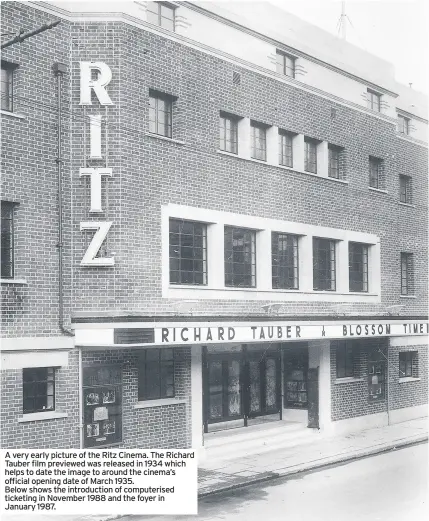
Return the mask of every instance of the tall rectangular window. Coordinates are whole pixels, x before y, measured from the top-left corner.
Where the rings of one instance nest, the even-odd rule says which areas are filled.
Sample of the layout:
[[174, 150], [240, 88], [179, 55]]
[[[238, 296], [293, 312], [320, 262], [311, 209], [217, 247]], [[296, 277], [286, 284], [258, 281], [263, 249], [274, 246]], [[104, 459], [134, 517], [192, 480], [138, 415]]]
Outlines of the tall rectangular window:
[[413, 377], [418, 378], [418, 351], [409, 351], [407, 352], [399, 352], [399, 378]]
[[410, 119], [404, 116], [400, 115], [398, 115], [398, 131], [406, 135], [409, 135], [410, 125]]
[[339, 179], [340, 177], [340, 155], [341, 149], [332, 145], [329, 145], [328, 150], [329, 161], [328, 176], [332, 178]]
[[169, 248], [170, 270], [170, 284], [177, 284], [202, 285], [207, 285], [207, 228], [206, 224], [197, 222], [174, 219], [170, 219], [169, 226]]
[[368, 245], [359, 243], [349, 242], [349, 291], [354, 292], [368, 292]]
[[401, 295], [414, 295], [414, 271], [413, 254], [406, 252], [401, 252]]
[[171, 138], [172, 136], [172, 105], [173, 97], [166, 94], [155, 91], [151, 89], [149, 92], [149, 131], [155, 134]]
[[381, 108], [381, 95], [369, 89], [367, 89], [367, 107], [372, 110], [375, 111], [380, 112]]
[[404, 175], [399, 175], [400, 189], [400, 202], [408, 204], [412, 204], [412, 181], [411, 177]]
[[159, 26], [171, 31], [174, 31], [175, 27], [175, 8], [167, 3], [161, 2], [147, 2], [147, 20], [148, 22]]
[[225, 226], [224, 231], [225, 278], [225, 286], [238, 287], [256, 287], [256, 236], [255, 231], [247, 229]]
[[23, 370], [23, 414], [47, 411], [51, 411], [55, 409], [55, 368], [27, 368]]
[[277, 72], [283, 75], [294, 78], [295, 76], [295, 58], [284, 53], [280, 51], [276, 51], [276, 68]]
[[139, 353], [138, 382], [138, 401], [172, 398], [175, 396], [174, 373], [174, 352], [173, 348], [152, 348], [143, 350]]
[[292, 168], [293, 166], [293, 136], [289, 133], [280, 129], [279, 130], [279, 163], [280, 165]]
[[306, 170], [304, 171], [317, 174], [317, 143], [314, 141], [309, 139], [305, 139], [305, 147], [304, 168]]
[[1, 64], [1, 110], [12, 112], [13, 110], [13, 80], [15, 65], [2, 61]]
[[272, 232], [272, 287], [275, 289], [298, 289], [298, 240], [297, 236], [283, 233]]
[[259, 160], [266, 161], [267, 146], [266, 139], [266, 126], [259, 124], [255, 122], [251, 122], [251, 157]]
[[369, 157], [369, 186], [373, 188], [379, 189], [383, 189], [382, 175], [382, 160], [374, 157]]
[[330, 291], [335, 291], [336, 285], [336, 266], [335, 241], [328, 239], [313, 237], [313, 290]]
[[348, 341], [338, 341], [335, 343], [336, 347], [336, 378], [349, 378], [355, 376], [355, 359], [354, 346], [352, 342]]
[[219, 148], [220, 150], [236, 154], [238, 153], [238, 119], [228, 114], [221, 112], [219, 120], [220, 127], [219, 128], [220, 132], [219, 137]]
[[1, 206], [1, 278], [14, 278], [14, 221], [13, 217], [14, 207], [14, 203], [2, 201]]

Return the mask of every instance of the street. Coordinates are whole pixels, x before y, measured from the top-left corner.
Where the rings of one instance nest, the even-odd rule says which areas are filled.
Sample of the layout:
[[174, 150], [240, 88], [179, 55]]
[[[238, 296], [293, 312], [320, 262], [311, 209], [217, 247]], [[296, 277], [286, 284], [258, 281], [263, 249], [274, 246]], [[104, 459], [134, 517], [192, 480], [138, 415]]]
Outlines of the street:
[[419, 521], [427, 518], [428, 493], [428, 444], [417, 445], [315, 472], [299, 475], [295, 478], [282, 479], [237, 490], [231, 493], [208, 497], [200, 502], [198, 516], [169, 516], [165, 517], [127, 516], [120, 521], [176, 520], [184, 521], [197, 519], [203, 521], [221, 520], [234, 521], [282, 521], [287, 518], [299, 521]]

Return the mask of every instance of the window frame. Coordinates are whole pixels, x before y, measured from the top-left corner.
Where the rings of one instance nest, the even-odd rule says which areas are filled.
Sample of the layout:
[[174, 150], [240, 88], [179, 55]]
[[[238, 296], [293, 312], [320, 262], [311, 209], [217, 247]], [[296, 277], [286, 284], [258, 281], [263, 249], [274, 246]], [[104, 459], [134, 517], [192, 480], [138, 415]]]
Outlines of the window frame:
[[[373, 156], [369, 156], [369, 187], [379, 190], [383, 190], [381, 180], [382, 166], [383, 160], [379, 158]], [[376, 185], [373, 184], [374, 179], [376, 179]], [[374, 177], [374, 172], [376, 173], [376, 177]]]
[[[305, 172], [316, 174], [318, 173], [317, 148], [319, 143], [317, 141], [310, 138], [304, 138], [304, 168]], [[314, 166], [314, 170], [310, 169]], [[313, 154], [314, 151], [314, 157], [311, 157]]]
[[[312, 240], [313, 258], [313, 291], [330, 291], [335, 292], [337, 283], [337, 254], [336, 250], [337, 246], [337, 241], [333, 239], [322, 237], [313, 236]], [[314, 253], [322, 250], [319, 248], [314, 248], [317, 241], [329, 242], [329, 258], [331, 278], [324, 280], [320, 278], [320, 272], [327, 271], [329, 270], [322, 270], [316, 266], [316, 261], [320, 257]], [[331, 288], [321, 287], [326, 285], [319, 282], [330, 282]], [[322, 251], [327, 251], [326, 249]]]
[[[348, 244], [348, 255], [349, 277], [349, 292], [358, 293], [369, 293], [369, 246], [368, 244], [349, 241]], [[360, 254], [352, 251], [353, 247], [362, 247], [362, 256], [363, 260], [362, 265], [362, 289], [357, 289], [353, 284], [353, 283], [357, 284], [361, 280], [353, 280], [352, 274], [357, 272], [360, 276], [361, 271], [352, 270], [352, 267], [357, 261], [351, 257], [355, 257]]]
[[[22, 368], [22, 406], [23, 414], [30, 414], [42, 412], [48, 412], [55, 411], [56, 403], [55, 395], [56, 391], [56, 367], [39, 367], [35, 368]], [[46, 393], [38, 394], [36, 390], [33, 396], [26, 396], [26, 388], [30, 385], [37, 389], [40, 384], [46, 384]], [[34, 379], [26, 381], [25, 377], [25, 373], [40, 371], [46, 370], [46, 377], [41, 379]], [[49, 397], [52, 397], [52, 407], [38, 408], [37, 409], [36, 404], [37, 399], [46, 398], [46, 403]], [[31, 399], [33, 400], [33, 407], [30, 409], [26, 409], [25, 402]], [[48, 393], [48, 385], [52, 383], [52, 394]], [[49, 377], [49, 371], [51, 371], [53, 376]]]
[[[138, 354], [138, 387], [137, 391], [138, 397], [138, 401], [149, 401], [167, 399], [174, 399], [176, 395], [176, 386], [175, 377], [176, 361], [175, 350], [173, 347], [165, 348], [155, 348], [142, 349]], [[153, 365], [158, 363], [158, 377], [157, 375], [159, 392], [156, 396], [150, 396], [148, 389], [148, 383], [151, 380], [147, 378], [148, 374], [154, 375], [155, 371]], [[157, 354], [157, 360], [147, 361], [147, 355], [150, 351], [151, 354]], [[171, 371], [167, 375], [163, 374], [162, 363]], [[172, 387], [172, 394], [165, 393], [163, 386], [168, 387]], [[163, 353], [171, 352], [171, 357], [168, 359], [162, 359]], [[164, 382], [168, 377], [172, 378], [172, 383], [168, 384]]]
[[[254, 121], [250, 121], [251, 133], [251, 158], [260, 161], [267, 162], [267, 125]], [[258, 151], [262, 152], [260, 153], [261, 157], [258, 157]], [[262, 144], [262, 148], [255, 145]], [[258, 131], [258, 136], [256, 135], [256, 131]]]
[[410, 125], [411, 119], [401, 114], [398, 114], [398, 132], [405, 135], [409, 135], [410, 133]]
[[[16, 203], [8, 201], [1, 201], [1, 274], [1, 279], [13, 279], [15, 275], [15, 209]], [[5, 250], [3, 243], [3, 226], [6, 220], [9, 222], [9, 228], [10, 238], [9, 237], [10, 247]], [[4, 266], [7, 262], [3, 262], [5, 251], [9, 251], [9, 260], [7, 264], [10, 266], [10, 269], [7, 274], [4, 270]], [[5, 210], [6, 209], [8, 213], [7, 217], [3, 215]]]
[[[276, 289], [299, 290], [299, 246], [298, 235], [281, 232], [271, 231], [271, 253], [272, 289]], [[278, 248], [279, 240], [281, 237], [285, 238], [286, 243], [290, 240], [292, 240], [292, 253], [293, 261], [292, 265], [283, 263], [281, 261], [282, 254]], [[289, 272], [292, 270], [294, 276], [285, 278], [288, 280], [293, 280], [292, 284], [283, 283], [279, 282], [282, 280], [280, 273], [281, 270]], [[283, 249], [283, 257], [287, 257], [289, 254]], [[275, 254], [278, 258], [277, 263], [275, 263]], [[289, 249], [288, 243], [285, 249]], [[276, 252], [274, 246], [276, 245]]]
[[418, 351], [400, 351], [399, 354], [399, 364], [398, 368], [399, 370], [399, 378], [418, 378]]
[[413, 253], [409, 252], [400, 252], [401, 272], [401, 296], [413, 296], [415, 288], [414, 287], [414, 258]]
[[[340, 161], [341, 157], [340, 157], [342, 150], [341, 148], [333, 145], [328, 145], [328, 177], [335, 179], [340, 179]], [[333, 163], [336, 164], [336, 168], [333, 168]], [[336, 172], [336, 175], [331, 175]], [[335, 155], [337, 157], [332, 157]]]
[[404, 175], [399, 173], [399, 198], [401, 203], [412, 204], [412, 180], [411, 176]]
[[[147, 22], [173, 32], [175, 32], [176, 26], [176, 17], [175, 15], [176, 7], [171, 4], [167, 2], [149, 1], [151, 2], [147, 2], [147, 12], [154, 14], [152, 15], [157, 15], [157, 23], [148, 20], [148, 15], [146, 20]], [[163, 7], [168, 9], [172, 11], [172, 29], [163, 25], [162, 24], [162, 20], [164, 19], [171, 20], [163, 16], [162, 15], [162, 9]], [[156, 4], [158, 8], [156, 13], [148, 8], [152, 4]]]
[[[167, 138], [172, 139], [173, 135], [173, 103], [177, 98], [171, 95], [153, 89], [149, 89], [149, 116], [148, 120], [149, 124], [149, 132], [152, 134], [161, 136]], [[159, 132], [160, 120], [159, 114], [164, 112], [164, 122], [162, 123], [167, 133], [163, 133]], [[155, 131], [151, 129], [151, 111], [156, 116], [153, 122], [155, 125]], [[161, 110], [159, 106], [161, 100], [167, 108], [167, 110]], [[150, 101], [155, 99], [155, 105], [153, 108]]]
[[[2, 77], [4, 70], [7, 76], [7, 81], [3, 81], [3, 78], [1, 78], [2, 89], [1, 96], [1, 111], [13, 113], [14, 109], [14, 95], [15, 85], [14, 87], [15, 79], [15, 71], [18, 67], [18, 65], [7, 61], [1, 60]], [[8, 85], [8, 90], [7, 94], [3, 92], [3, 85]], [[3, 103], [4, 99], [7, 100], [7, 104], [4, 107]]]
[[293, 140], [294, 136], [292, 133], [282, 129], [278, 129], [278, 134], [279, 144], [278, 142], [279, 150], [279, 155], [278, 162], [279, 160], [279, 165], [284, 166], [289, 168], [293, 168]]
[[[207, 286], [208, 282], [208, 256], [207, 233], [207, 223], [170, 217], [169, 220], [169, 285], [176, 285], [199, 286]], [[201, 238], [202, 242], [201, 250], [202, 258], [195, 258], [195, 248], [201, 248], [199, 247], [195, 246], [195, 237], [200, 237], [193, 229], [192, 238], [193, 246], [184, 246], [182, 243], [182, 235], [190, 235], [192, 234], [177, 233], [172, 230], [172, 223], [178, 223], [196, 225], [200, 225], [202, 228]], [[201, 272], [195, 269], [189, 270], [183, 270], [181, 267], [183, 261], [192, 261], [194, 269], [195, 266], [195, 261], [202, 262], [202, 266], [203, 268]], [[183, 282], [184, 272], [193, 273], [193, 282]], [[182, 248], [192, 248], [192, 257], [182, 257]], [[179, 244], [175, 245], [171, 243], [171, 237], [172, 233], [178, 235]], [[178, 256], [174, 257], [171, 256], [171, 248], [173, 248], [177, 246], [180, 251]], [[178, 260], [179, 265], [179, 269], [175, 270], [172, 270], [172, 260]], [[195, 281], [195, 273], [201, 273], [203, 282], [199, 283]], [[179, 282], [172, 281], [172, 272], [177, 272], [178, 274]]]
[[379, 93], [371, 89], [367, 89], [367, 107], [371, 110], [378, 112], [381, 112], [381, 99], [382, 95]]
[[296, 60], [297, 58], [289, 54], [277, 49], [276, 52], [276, 71], [286, 77], [295, 78], [296, 72]]
[[341, 340], [335, 342], [336, 368], [336, 379], [349, 378], [356, 378], [356, 360], [357, 356], [355, 343], [349, 340]]
[[[225, 287], [242, 288], [256, 288], [256, 261], [256, 230], [241, 227], [225, 225], [224, 228], [224, 280]], [[243, 234], [250, 233], [250, 240], [247, 241], [250, 245], [249, 253], [245, 251], [246, 245], [243, 240], [243, 252], [238, 251], [234, 252], [234, 232], [239, 232]], [[240, 262], [234, 261], [234, 253], [238, 254], [242, 253], [244, 258], [246, 254], [250, 255], [250, 262]], [[238, 284], [233, 280], [240, 277], [246, 278], [250, 278], [250, 284]], [[243, 272], [242, 274], [234, 272], [234, 265], [243, 265]], [[227, 249], [227, 240], [230, 240], [226, 235], [231, 232], [231, 249]], [[250, 272], [251, 273], [245, 273], [246, 269], [246, 265]], [[231, 270], [228, 270], [229, 264], [231, 264]], [[229, 260], [227, 257], [228, 253], [230, 255]], [[230, 277], [232, 281], [228, 281]]]
[[[220, 111], [219, 116], [219, 150], [237, 155], [238, 155], [238, 122], [240, 118], [226, 112]], [[228, 150], [227, 143], [233, 144], [230, 148], [233, 150]], [[227, 122], [229, 122], [230, 129], [227, 129]], [[229, 132], [229, 141], [226, 137]], [[222, 131], [224, 135], [222, 140]]]

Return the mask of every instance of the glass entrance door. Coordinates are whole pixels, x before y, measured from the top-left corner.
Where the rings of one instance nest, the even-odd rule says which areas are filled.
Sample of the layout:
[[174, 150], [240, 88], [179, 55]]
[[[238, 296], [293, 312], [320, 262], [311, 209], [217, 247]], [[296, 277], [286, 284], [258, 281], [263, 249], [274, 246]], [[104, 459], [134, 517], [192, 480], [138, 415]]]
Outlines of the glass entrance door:
[[241, 382], [241, 360], [240, 354], [223, 354], [221, 355], [208, 355], [207, 362], [207, 378], [208, 380], [206, 388], [207, 396], [207, 410], [208, 422], [211, 423], [238, 419], [242, 417]]
[[255, 353], [249, 354], [248, 365], [248, 387], [249, 391], [248, 402], [248, 417], [251, 418], [262, 415], [267, 415], [279, 412], [280, 408], [280, 363], [278, 353], [260, 353]]
[[285, 401], [284, 408], [304, 409], [308, 409], [308, 396], [307, 392], [308, 370], [308, 350], [302, 347], [298, 348], [291, 347], [284, 350], [284, 368], [285, 390]]

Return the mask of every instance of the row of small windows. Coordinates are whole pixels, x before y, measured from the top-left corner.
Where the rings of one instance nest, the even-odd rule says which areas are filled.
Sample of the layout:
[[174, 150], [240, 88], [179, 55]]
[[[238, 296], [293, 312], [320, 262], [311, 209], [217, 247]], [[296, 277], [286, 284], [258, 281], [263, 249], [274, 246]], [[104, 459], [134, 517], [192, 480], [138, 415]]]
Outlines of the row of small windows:
[[[334, 342], [336, 354], [336, 379], [347, 378], [359, 378], [363, 376], [362, 372], [360, 344], [349, 340]], [[418, 351], [405, 351], [398, 354], [398, 374], [399, 378], [418, 378], [419, 374], [418, 367]], [[381, 366], [375, 372], [370, 374], [371, 380], [375, 373], [377, 377], [377, 385], [384, 383], [385, 377], [384, 373], [385, 367]]]
[[[207, 225], [203, 223], [174, 219], [170, 219], [170, 232], [169, 236], [170, 284], [199, 285], [206, 285], [208, 273], [207, 258]], [[224, 226], [224, 249], [225, 287], [256, 288], [256, 231], [248, 229]], [[271, 232], [271, 243], [272, 289], [299, 289], [299, 251], [297, 235], [275, 232]], [[336, 291], [336, 240], [314, 237], [313, 242], [313, 289], [320, 291]], [[368, 292], [368, 245], [349, 242], [349, 291], [354, 292]]]

